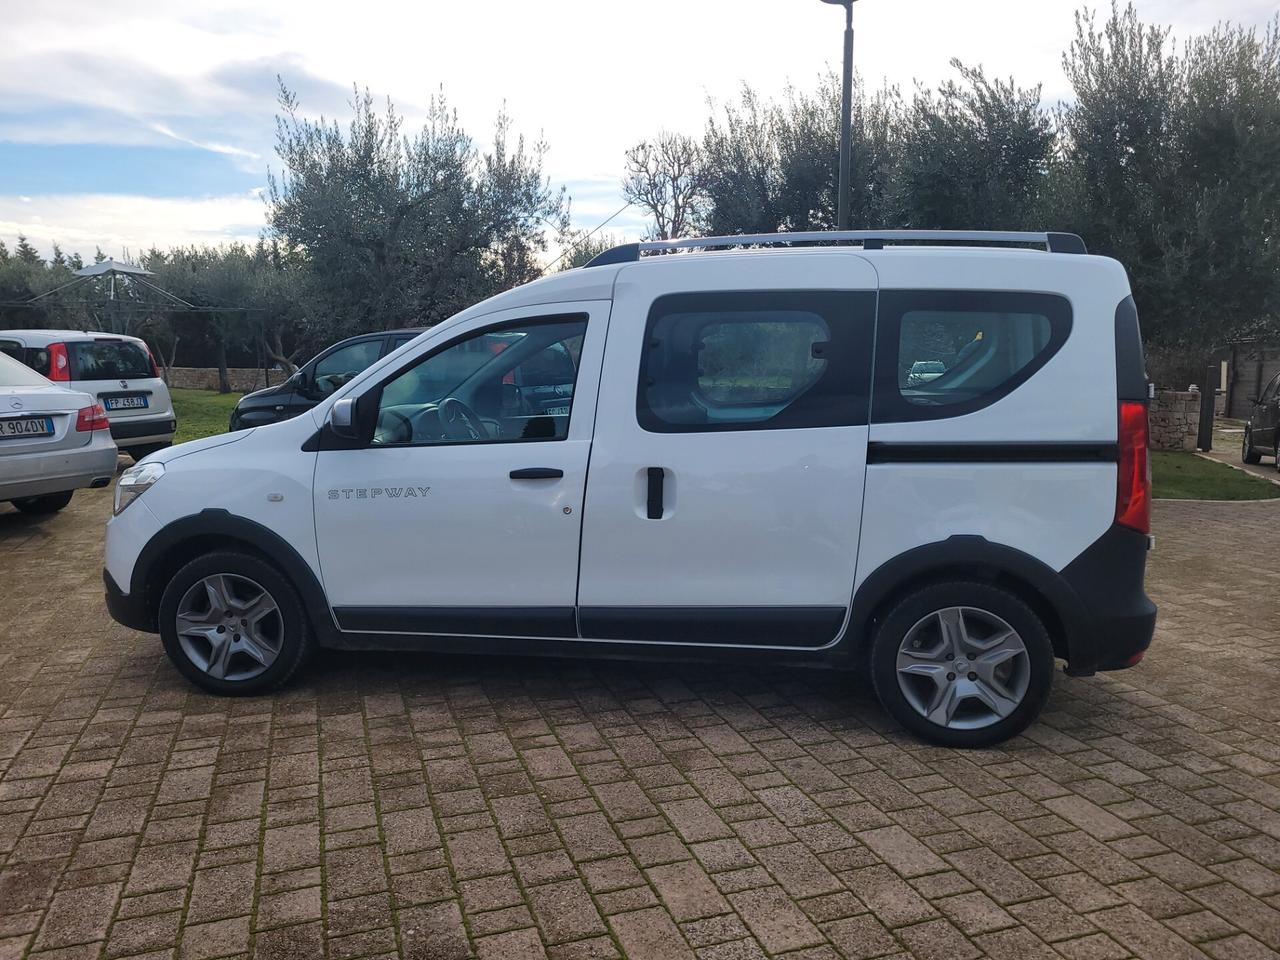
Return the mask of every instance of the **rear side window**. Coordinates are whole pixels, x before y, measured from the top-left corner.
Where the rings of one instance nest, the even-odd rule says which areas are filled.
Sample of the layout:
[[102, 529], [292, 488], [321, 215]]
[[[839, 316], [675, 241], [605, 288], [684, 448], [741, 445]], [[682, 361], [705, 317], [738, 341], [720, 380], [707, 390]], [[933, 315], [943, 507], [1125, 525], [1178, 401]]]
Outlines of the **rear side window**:
[[67, 344], [71, 368], [71, 379], [77, 381], [150, 378], [154, 376], [151, 360], [145, 349], [132, 341], [73, 341]]
[[983, 408], [1011, 392], [1042, 367], [1066, 340], [1071, 328], [1071, 307], [1066, 299], [1055, 295], [1006, 292], [950, 291], [885, 291], [881, 293], [874, 415], [875, 422], [934, 419], [961, 415]]
[[46, 347], [25, 348], [22, 354], [21, 358], [26, 365], [38, 373], [47, 377], [50, 372], [50, 350]]
[[649, 313], [637, 401], [637, 419], [644, 429], [655, 432], [685, 432], [798, 428], [863, 424], [867, 422], [875, 305], [874, 293], [839, 291], [783, 291], [679, 294], [658, 298]]

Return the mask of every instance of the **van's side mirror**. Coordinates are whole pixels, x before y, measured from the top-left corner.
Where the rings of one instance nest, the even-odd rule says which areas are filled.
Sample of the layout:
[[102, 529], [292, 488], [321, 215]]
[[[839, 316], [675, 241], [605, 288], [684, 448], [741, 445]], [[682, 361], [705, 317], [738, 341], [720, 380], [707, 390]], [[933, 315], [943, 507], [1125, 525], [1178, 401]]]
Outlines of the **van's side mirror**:
[[359, 438], [359, 430], [355, 398], [345, 397], [336, 401], [330, 410], [328, 420], [330, 428], [334, 434], [345, 439], [355, 440]]

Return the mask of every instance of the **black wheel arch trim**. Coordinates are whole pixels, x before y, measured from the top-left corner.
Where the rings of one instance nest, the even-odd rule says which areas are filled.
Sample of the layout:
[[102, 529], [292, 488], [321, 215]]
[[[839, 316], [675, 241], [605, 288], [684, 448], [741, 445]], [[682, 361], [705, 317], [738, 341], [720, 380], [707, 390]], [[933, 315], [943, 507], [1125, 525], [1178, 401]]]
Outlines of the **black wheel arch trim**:
[[223, 541], [239, 541], [275, 564], [290, 580], [302, 599], [318, 642], [323, 646], [339, 645], [338, 632], [324, 591], [319, 580], [309, 565], [290, 543], [268, 527], [220, 508], [208, 508], [169, 523], [156, 533], [141, 550], [133, 568], [127, 606], [134, 611], [146, 611], [146, 627], [136, 626], [138, 617], [126, 625], [155, 632], [159, 592], [152, 580], [157, 564], [183, 543], [199, 539], [216, 538]]
[[1093, 619], [1086, 605], [1064, 576], [1038, 559], [1019, 550], [973, 535], [956, 535], [944, 540], [915, 547], [881, 564], [856, 590], [845, 636], [854, 641], [858, 654], [869, 648], [879, 614], [883, 614], [885, 605], [912, 583], [948, 576], [988, 579], [995, 582], [1012, 580], [1035, 592], [1041, 602], [1029, 596], [1034, 610], [1051, 622], [1046, 623], [1055, 646], [1055, 654], [1068, 660], [1070, 672], [1092, 673], [1098, 660]]

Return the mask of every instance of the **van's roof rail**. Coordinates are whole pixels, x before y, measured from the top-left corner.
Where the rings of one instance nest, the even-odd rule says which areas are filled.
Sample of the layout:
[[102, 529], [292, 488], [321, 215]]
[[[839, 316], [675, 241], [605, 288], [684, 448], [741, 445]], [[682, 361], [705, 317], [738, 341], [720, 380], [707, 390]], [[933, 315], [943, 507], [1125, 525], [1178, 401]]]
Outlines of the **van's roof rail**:
[[659, 253], [685, 249], [708, 249], [726, 247], [804, 243], [859, 243], [867, 250], [880, 249], [889, 244], [918, 243], [981, 245], [1026, 245], [1043, 246], [1048, 252], [1078, 254], [1088, 253], [1083, 240], [1076, 234], [1057, 232], [919, 230], [858, 230], [854, 231], [814, 231], [735, 235], [685, 239], [644, 241], [616, 246], [596, 256], [585, 266], [594, 266], [638, 261], [646, 253]]

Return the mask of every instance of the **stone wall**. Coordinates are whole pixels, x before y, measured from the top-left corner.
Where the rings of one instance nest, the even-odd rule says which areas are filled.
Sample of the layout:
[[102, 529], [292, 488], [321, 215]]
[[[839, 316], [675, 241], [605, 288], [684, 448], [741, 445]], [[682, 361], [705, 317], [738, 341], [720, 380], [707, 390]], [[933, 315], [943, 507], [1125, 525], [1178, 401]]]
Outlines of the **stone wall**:
[[1149, 409], [1150, 437], [1150, 448], [1158, 450], [1196, 450], [1201, 394], [1198, 390], [1186, 391], [1163, 390], [1157, 389]]
[[[171, 367], [168, 372], [167, 380], [168, 386], [188, 389], [217, 390], [219, 386], [217, 368]], [[264, 370], [253, 368], [229, 368], [228, 373], [231, 389], [236, 392], [248, 392], [279, 383], [288, 378], [288, 373], [276, 369], [269, 372], [264, 379]]]

